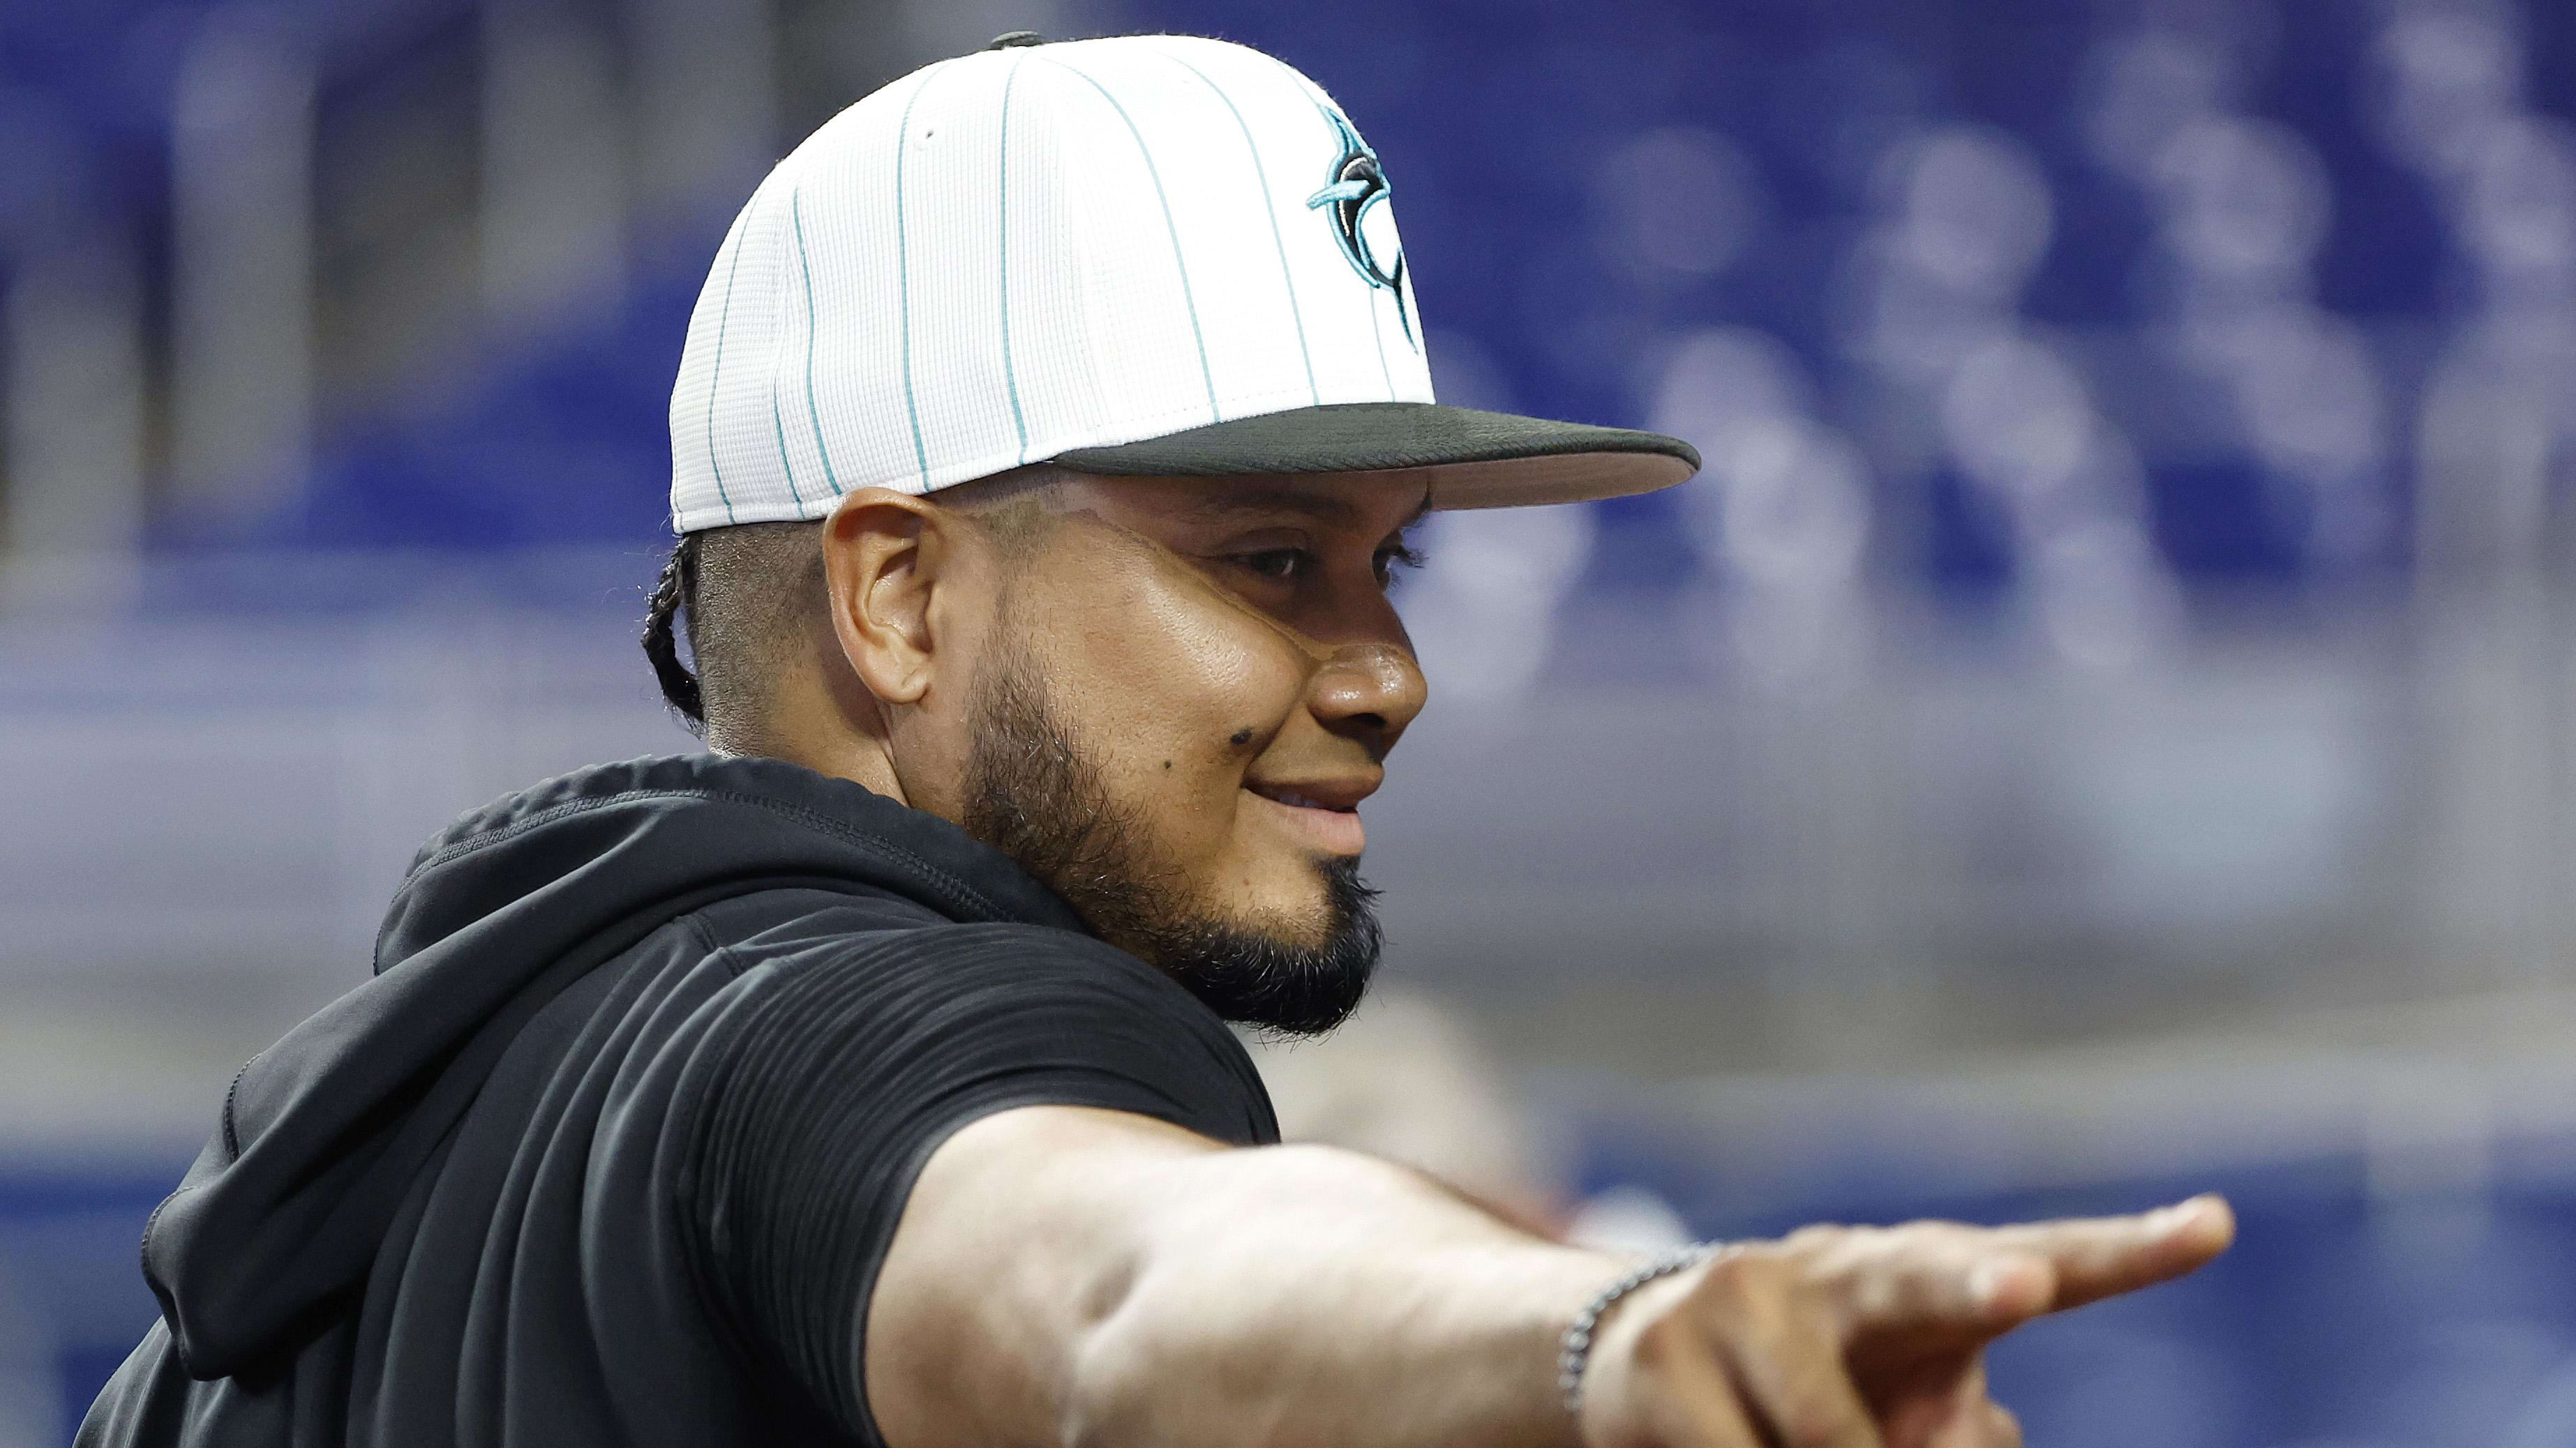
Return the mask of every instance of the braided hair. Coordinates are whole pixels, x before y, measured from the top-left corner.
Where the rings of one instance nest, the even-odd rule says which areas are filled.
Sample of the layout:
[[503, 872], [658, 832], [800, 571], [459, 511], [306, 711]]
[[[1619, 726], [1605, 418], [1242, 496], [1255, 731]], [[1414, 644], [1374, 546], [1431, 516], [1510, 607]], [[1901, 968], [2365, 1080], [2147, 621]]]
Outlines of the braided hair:
[[675, 546], [651, 594], [641, 644], [659, 682], [666, 704], [692, 734], [703, 735], [705, 728], [703, 693], [699, 677], [680, 658], [679, 641], [684, 626], [693, 632], [697, 614], [698, 566], [701, 534], [685, 533]]

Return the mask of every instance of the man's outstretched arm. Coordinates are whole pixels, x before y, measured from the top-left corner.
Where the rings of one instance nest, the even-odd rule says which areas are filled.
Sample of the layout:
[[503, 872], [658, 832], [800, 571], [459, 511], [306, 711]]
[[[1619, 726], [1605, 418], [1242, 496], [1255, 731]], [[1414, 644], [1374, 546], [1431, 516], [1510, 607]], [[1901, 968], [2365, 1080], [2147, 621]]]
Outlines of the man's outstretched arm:
[[1527, 1237], [1408, 1171], [1327, 1147], [1230, 1149], [1145, 1117], [1086, 1108], [1033, 1106], [984, 1117], [943, 1142], [915, 1183], [866, 1309], [864, 1393], [891, 1448], [1008, 1444], [1449, 1445], [1719, 1448], [1981, 1448], [2015, 1441], [2009, 1420], [1984, 1399], [1980, 1353], [1986, 1341], [2035, 1315], [2182, 1274], [2223, 1249], [2232, 1228], [2222, 1203], [2198, 1203], [2142, 1217], [1988, 1230], [1939, 1223], [1884, 1230], [1821, 1228], [1743, 1249], [1635, 1293], [1604, 1322], [1577, 1425], [1557, 1392], [1558, 1337], [1591, 1296], [1632, 1263]]

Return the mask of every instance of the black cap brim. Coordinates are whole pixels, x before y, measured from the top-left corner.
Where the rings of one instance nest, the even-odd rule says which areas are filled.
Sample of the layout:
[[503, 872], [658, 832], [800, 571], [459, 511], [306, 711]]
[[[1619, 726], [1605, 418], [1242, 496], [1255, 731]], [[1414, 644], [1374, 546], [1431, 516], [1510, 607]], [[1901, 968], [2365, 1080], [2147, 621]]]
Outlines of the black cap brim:
[[1696, 448], [1677, 438], [1650, 432], [1552, 421], [1429, 403], [1371, 402], [1312, 406], [1240, 418], [1127, 444], [1071, 450], [1052, 460], [1074, 471], [1103, 475], [1196, 477], [1429, 470], [1434, 508], [1477, 508], [1571, 502], [1650, 492], [1688, 480], [1702, 464]]

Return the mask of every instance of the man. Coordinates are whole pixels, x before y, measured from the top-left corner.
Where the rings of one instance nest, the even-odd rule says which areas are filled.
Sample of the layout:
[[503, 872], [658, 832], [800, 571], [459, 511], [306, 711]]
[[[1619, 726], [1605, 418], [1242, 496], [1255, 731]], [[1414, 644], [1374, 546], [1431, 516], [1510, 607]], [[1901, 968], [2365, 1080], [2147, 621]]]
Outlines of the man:
[[647, 652], [715, 754], [605, 766], [469, 814], [422, 851], [380, 935], [375, 976], [243, 1069], [204, 1157], [147, 1229], [143, 1261], [165, 1314], [83, 1424], [83, 1444], [1180, 1443], [1994, 1446], [2016, 1435], [1983, 1390], [1982, 1345], [2030, 1316], [2188, 1271], [2225, 1244], [2224, 1206], [2017, 1229], [1826, 1230], [1648, 1265], [1534, 1239], [1406, 1171], [1324, 1148], [1280, 1148], [1260, 1083], [1225, 1024], [1321, 1031], [1357, 1003], [1377, 953], [1357, 810], [1427, 693], [1386, 588], [1425, 509], [1594, 498], [1680, 482], [1697, 461], [1677, 440], [1433, 405], [1410, 277], [1375, 154], [1311, 81], [1254, 51], [1174, 36], [1042, 45], [1022, 35], [895, 82], [818, 131], [758, 188], [713, 262], [672, 399], [677, 550], [655, 599]]

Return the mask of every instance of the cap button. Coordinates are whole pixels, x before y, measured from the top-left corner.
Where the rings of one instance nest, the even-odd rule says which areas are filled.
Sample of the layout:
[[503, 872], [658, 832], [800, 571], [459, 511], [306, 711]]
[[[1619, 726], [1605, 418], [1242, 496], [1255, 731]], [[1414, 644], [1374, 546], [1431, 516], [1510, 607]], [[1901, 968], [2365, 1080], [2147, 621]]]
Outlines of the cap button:
[[1041, 45], [1048, 43], [1045, 37], [1035, 31], [1017, 30], [999, 35], [986, 46], [985, 50], [992, 50]]

